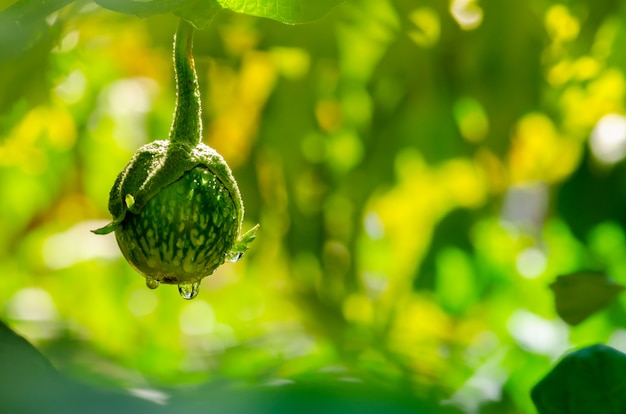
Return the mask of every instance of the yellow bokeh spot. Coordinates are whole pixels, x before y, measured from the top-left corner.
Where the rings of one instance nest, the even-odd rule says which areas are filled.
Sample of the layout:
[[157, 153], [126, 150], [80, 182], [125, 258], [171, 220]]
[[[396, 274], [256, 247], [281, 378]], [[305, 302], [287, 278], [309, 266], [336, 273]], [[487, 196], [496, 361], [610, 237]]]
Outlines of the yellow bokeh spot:
[[442, 166], [437, 173], [438, 181], [454, 205], [470, 208], [478, 207], [485, 202], [486, 192], [486, 182], [480, 170], [475, 166], [473, 162], [463, 159], [450, 160]]
[[311, 58], [307, 51], [301, 48], [276, 47], [271, 49], [270, 53], [280, 74], [286, 78], [291, 79], [299, 79], [303, 77], [308, 73], [310, 66]]
[[423, 7], [412, 11], [409, 15], [409, 20], [414, 24], [414, 28], [408, 32], [409, 37], [418, 45], [424, 47], [430, 47], [436, 44], [440, 37], [441, 28], [439, 16], [435, 10], [427, 7]]
[[487, 148], [482, 147], [478, 150], [475, 157], [476, 166], [481, 169], [486, 181], [486, 183], [491, 192], [498, 194], [503, 192], [507, 189], [509, 181], [508, 173], [500, 158]]
[[431, 296], [424, 294], [412, 294], [402, 306], [402, 312], [398, 312], [389, 333], [389, 345], [393, 351], [410, 359], [409, 365], [413, 370], [433, 379], [442, 379], [450, 368], [450, 362], [440, 351], [443, 346], [455, 337], [452, 320], [441, 308]]
[[574, 64], [574, 70], [576, 79], [582, 81], [594, 78], [598, 75], [601, 69], [600, 63], [596, 60], [588, 56], [583, 56], [577, 60]]
[[580, 144], [574, 139], [560, 136], [551, 120], [546, 115], [539, 113], [533, 113], [525, 116], [518, 122], [515, 134], [513, 138], [509, 155], [509, 167], [512, 183], [517, 183], [529, 181], [536, 181], [557, 182], [567, 176], [577, 165], [580, 155]]
[[372, 321], [374, 313], [373, 305], [369, 298], [365, 295], [356, 293], [350, 295], [344, 300], [342, 308], [344, 316], [349, 322], [368, 323]]
[[393, 281], [402, 280], [412, 273], [428, 246], [434, 226], [444, 211], [449, 207], [447, 198], [433, 173], [424, 162], [420, 153], [412, 149], [405, 149], [396, 156], [396, 173], [398, 184], [385, 193], [374, 196], [368, 209], [376, 213], [385, 229], [385, 238], [389, 244], [389, 256], [378, 271], [388, 275], [392, 284], [389, 294], [395, 295], [394, 289], [402, 290], [406, 287], [402, 285], [395, 286]]
[[343, 123], [343, 115], [341, 105], [337, 100], [331, 99], [326, 99], [318, 102], [315, 108], [315, 116], [321, 130], [325, 132], [332, 132], [337, 130]]
[[573, 65], [571, 61], [567, 59], [563, 59], [548, 69], [546, 74], [546, 78], [549, 83], [553, 86], [560, 86], [568, 82], [573, 77], [574, 71]]
[[213, 122], [208, 126], [207, 143], [222, 154], [232, 168], [236, 168], [248, 159], [252, 143], [257, 133], [261, 111], [274, 87], [278, 69], [269, 54], [260, 52], [249, 52], [243, 56], [241, 69], [238, 74], [229, 69], [217, 65], [211, 68], [210, 76], [212, 88], [208, 99], [214, 113]]
[[34, 107], [9, 134], [0, 145], [0, 165], [7, 166], [18, 166], [24, 171], [30, 174], [41, 174], [47, 169], [48, 161], [45, 145], [47, 143], [51, 149], [59, 151], [66, 151], [72, 148], [77, 138], [76, 128], [72, 117], [65, 109], [57, 107]]
[[571, 85], [562, 94], [559, 102], [563, 113], [563, 124], [567, 130], [576, 131], [583, 131], [591, 129], [598, 121], [601, 117], [609, 113], [622, 113], [624, 108], [623, 102], [626, 91], [626, 83], [623, 75], [621, 71], [617, 69], [606, 69], [585, 87], [578, 85]]
[[221, 37], [227, 51], [234, 56], [240, 56], [253, 49], [256, 47], [260, 39], [258, 31], [250, 25], [248, 20], [242, 19], [237, 24], [231, 25], [221, 31]]
[[597, 60], [588, 56], [584, 56], [574, 61], [567, 59], [562, 59], [548, 69], [546, 76], [549, 83], [553, 86], [561, 86], [573, 80], [578, 81], [586, 81], [594, 78], [598, 76], [602, 69], [602, 64]]
[[545, 23], [546, 29], [551, 38], [558, 41], [569, 41], [573, 40], [578, 36], [580, 25], [577, 19], [571, 15], [568, 9], [564, 5], [558, 4], [549, 8], [545, 16]]

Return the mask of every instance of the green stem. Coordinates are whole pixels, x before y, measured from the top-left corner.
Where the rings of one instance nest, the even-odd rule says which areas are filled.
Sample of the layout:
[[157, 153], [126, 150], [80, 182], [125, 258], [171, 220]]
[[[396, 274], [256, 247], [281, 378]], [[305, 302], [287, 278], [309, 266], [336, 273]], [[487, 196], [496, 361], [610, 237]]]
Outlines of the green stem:
[[192, 24], [181, 18], [174, 39], [174, 46], [173, 55], [177, 93], [175, 114], [170, 132], [169, 139], [173, 142], [195, 146], [201, 141], [202, 131], [200, 91], [192, 53], [193, 37], [195, 30]]

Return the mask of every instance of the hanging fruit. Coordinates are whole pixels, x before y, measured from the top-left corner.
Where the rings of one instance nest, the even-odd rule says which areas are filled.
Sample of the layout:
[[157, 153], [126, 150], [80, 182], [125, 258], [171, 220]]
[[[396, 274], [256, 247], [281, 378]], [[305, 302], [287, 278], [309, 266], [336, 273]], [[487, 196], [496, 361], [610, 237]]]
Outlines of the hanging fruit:
[[174, 41], [174, 63], [177, 91], [176, 109], [168, 140], [158, 140], [139, 148], [129, 163], [118, 176], [110, 193], [109, 210], [113, 217], [113, 222], [93, 232], [101, 235], [114, 232], [121, 251], [129, 263], [146, 278], [146, 285], [153, 290], [161, 283], [178, 285], [180, 295], [187, 300], [197, 296], [201, 280], [226, 261], [237, 261], [248, 248], [248, 244], [254, 240], [258, 225], [241, 235], [244, 209], [238, 186], [227, 163], [215, 150], [201, 142], [202, 132], [200, 95], [192, 52], [194, 26], [181, 18]]

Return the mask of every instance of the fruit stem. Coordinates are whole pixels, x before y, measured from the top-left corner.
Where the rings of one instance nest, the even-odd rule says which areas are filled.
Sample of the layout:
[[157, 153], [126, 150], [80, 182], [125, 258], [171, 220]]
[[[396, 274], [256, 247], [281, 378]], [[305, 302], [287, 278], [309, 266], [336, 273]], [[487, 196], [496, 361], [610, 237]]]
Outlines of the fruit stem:
[[175, 112], [170, 132], [169, 139], [173, 142], [187, 144], [193, 147], [199, 143], [202, 135], [201, 102], [198, 81], [192, 51], [195, 28], [191, 23], [181, 18], [174, 37], [173, 56], [177, 94]]

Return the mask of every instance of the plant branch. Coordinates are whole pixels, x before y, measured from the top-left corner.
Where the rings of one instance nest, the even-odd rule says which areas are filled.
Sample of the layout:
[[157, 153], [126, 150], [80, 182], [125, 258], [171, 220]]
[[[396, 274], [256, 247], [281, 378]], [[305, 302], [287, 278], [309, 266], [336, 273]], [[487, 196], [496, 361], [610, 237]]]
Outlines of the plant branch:
[[195, 28], [192, 24], [181, 18], [174, 39], [174, 46], [173, 55], [177, 93], [175, 113], [170, 132], [169, 138], [172, 142], [183, 143], [194, 146], [200, 142], [202, 134], [201, 103], [198, 81], [192, 51]]

